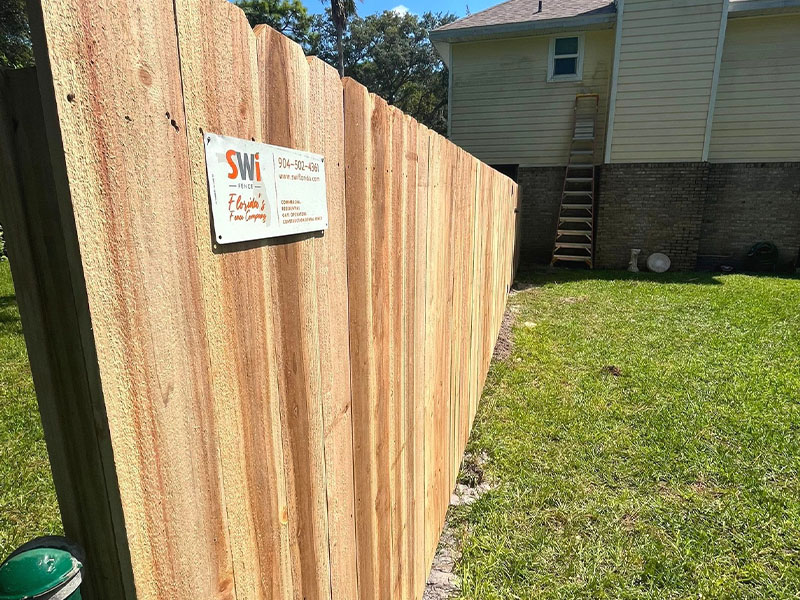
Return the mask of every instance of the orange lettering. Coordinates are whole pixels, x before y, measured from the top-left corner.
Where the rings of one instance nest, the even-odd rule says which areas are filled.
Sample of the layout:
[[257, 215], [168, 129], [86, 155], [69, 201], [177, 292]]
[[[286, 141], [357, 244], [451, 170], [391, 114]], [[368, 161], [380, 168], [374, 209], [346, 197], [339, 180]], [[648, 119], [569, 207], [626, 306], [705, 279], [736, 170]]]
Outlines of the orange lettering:
[[226, 154], [226, 159], [231, 169], [231, 173], [227, 174], [229, 179], [236, 179], [238, 176], [238, 170], [233, 160], [233, 156], [237, 154], [235, 150], [230, 149]]

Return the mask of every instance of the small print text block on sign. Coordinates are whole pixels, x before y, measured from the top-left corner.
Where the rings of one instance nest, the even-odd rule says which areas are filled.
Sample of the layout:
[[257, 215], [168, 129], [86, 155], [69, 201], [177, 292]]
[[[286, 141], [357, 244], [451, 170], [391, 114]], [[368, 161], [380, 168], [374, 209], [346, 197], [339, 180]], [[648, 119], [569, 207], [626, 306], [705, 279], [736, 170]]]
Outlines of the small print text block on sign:
[[236, 138], [205, 133], [204, 140], [214, 234], [217, 243], [225, 244], [323, 230], [328, 228], [324, 158], [320, 155]]

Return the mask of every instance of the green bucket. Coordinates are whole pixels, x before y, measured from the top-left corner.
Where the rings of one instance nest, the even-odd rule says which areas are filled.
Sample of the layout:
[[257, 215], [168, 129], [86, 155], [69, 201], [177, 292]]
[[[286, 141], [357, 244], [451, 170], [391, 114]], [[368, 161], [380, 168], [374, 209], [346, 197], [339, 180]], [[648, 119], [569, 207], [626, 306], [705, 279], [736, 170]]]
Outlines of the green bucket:
[[22, 547], [0, 565], [0, 600], [81, 600], [80, 587], [82, 580], [82, 564], [74, 554], [66, 549], [55, 547], [42, 547], [32, 543]]

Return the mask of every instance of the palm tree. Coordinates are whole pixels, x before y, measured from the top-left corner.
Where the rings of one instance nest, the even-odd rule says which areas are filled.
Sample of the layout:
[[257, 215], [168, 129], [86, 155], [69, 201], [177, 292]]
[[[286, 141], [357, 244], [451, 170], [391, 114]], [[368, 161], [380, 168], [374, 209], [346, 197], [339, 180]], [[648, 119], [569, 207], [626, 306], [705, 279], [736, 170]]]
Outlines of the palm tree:
[[337, 41], [338, 67], [340, 76], [344, 77], [343, 35], [348, 19], [356, 13], [355, 0], [331, 0], [331, 17], [335, 28]]

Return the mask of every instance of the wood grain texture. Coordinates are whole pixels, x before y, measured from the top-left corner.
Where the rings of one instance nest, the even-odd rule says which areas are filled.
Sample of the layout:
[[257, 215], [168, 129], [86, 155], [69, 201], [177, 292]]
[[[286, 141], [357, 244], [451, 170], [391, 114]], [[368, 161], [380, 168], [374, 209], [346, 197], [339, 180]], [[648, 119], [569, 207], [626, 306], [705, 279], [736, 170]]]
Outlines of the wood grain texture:
[[403, 488], [407, 477], [404, 469], [405, 435], [404, 404], [405, 381], [403, 377], [404, 353], [403, 319], [405, 310], [404, 301], [405, 271], [403, 267], [406, 258], [404, 242], [405, 234], [406, 189], [404, 183], [404, 154], [405, 134], [402, 111], [390, 106], [388, 118], [390, 133], [385, 149], [389, 174], [389, 189], [384, 201], [387, 206], [388, 238], [390, 253], [387, 275], [385, 282], [389, 292], [389, 336], [388, 351], [390, 380], [389, 391], [389, 433], [391, 558], [390, 564], [391, 598], [403, 597], [404, 572], [406, 565], [402, 559], [406, 525], [405, 502], [407, 495]]
[[86, 308], [80, 292], [73, 288], [67, 257], [75, 249], [64, 241], [63, 224], [56, 195], [36, 69], [0, 72], [0, 196], [0, 218], [5, 230], [5, 238], [34, 381], [64, 528], [67, 536], [81, 541], [89, 561], [99, 567], [87, 573], [83, 589], [98, 597], [121, 597], [133, 590], [132, 574], [126, 548], [115, 541], [115, 528], [123, 528], [121, 504], [112, 472], [109, 476], [100, 454], [111, 454], [105, 416], [93, 403], [83, 354], [76, 347], [80, 339], [78, 313]]
[[188, 137], [195, 225], [199, 255], [205, 336], [212, 349], [210, 367], [221, 472], [227, 530], [231, 543], [234, 597], [259, 598], [290, 598], [294, 588], [289, 569], [291, 557], [289, 542], [290, 519], [286, 488], [287, 457], [281, 429], [278, 362], [269, 288], [271, 276], [269, 256], [263, 246], [228, 252], [215, 247], [210, 239], [203, 131], [249, 139], [263, 139], [256, 45], [255, 37], [241, 10], [231, 4], [214, 0], [175, 2], [185, 109], [185, 129]]
[[411, 536], [408, 562], [413, 565], [413, 598], [421, 598], [427, 579], [431, 560], [426, 551], [425, 525], [427, 500], [426, 493], [426, 449], [428, 442], [426, 435], [428, 431], [426, 416], [426, 358], [427, 354], [426, 337], [427, 302], [428, 198], [429, 147], [431, 132], [425, 127], [411, 125], [416, 134], [416, 164], [414, 168], [416, 179], [414, 190], [415, 204], [412, 210], [415, 223], [414, 233], [415, 273], [414, 292], [413, 343], [409, 345], [414, 357], [412, 367], [413, 383], [410, 403], [413, 408], [413, 452], [411, 456], [413, 463], [414, 479], [411, 489], [410, 505], [413, 510]]
[[[421, 598], [488, 367], [513, 271], [516, 185], [487, 166], [316, 59], [306, 59], [298, 45], [265, 26], [252, 31], [239, 8], [223, 0], [159, 0], [145, 4], [113, 0], [91, 10], [80, 0], [31, 3], [43, 112], [28, 129], [1, 124], [0, 177], [9, 190], [2, 215], [14, 232], [15, 274], [49, 449], [64, 470], [55, 477], [67, 532], [89, 548], [92, 564], [86, 598], [256, 600], [408, 600]], [[213, 241], [204, 156], [204, 131], [317, 152], [325, 156], [329, 227], [326, 232], [219, 247]], [[53, 195], [9, 148], [22, 148], [29, 132], [49, 153]], [[58, 402], [60, 390], [69, 390], [69, 402]], [[47, 135], [34, 123], [43, 117]]]
[[352, 600], [358, 597], [354, 509], [353, 452], [351, 390], [350, 382], [346, 236], [346, 211], [345, 207], [343, 93], [342, 85], [337, 70], [315, 58], [308, 58], [311, 80], [310, 98], [318, 100], [311, 102], [311, 151], [325, 154], [328, 199], [329, 229], [315, 248], [320, 274], [318, 278], [320, 343], [325, 355], [321, 367], [325, 436], [325, 450], [332, 600]]
[[[197, 246], [192, 220], [184, 217], [192, 212], [187, 145], [173, 3], [160, 1], [140, 6], [124, 1], [108, 2], [102, 11], [82, 1], [32, 3], [33, 27], [45, 31], [37, 34], [37, 60], [46, 83], [42, 88], [50, 143], [62, 146], [52, 152], [64, 165], [63, 172], [54, 164], [57, 190], [76, 232], [78, 252], [67, 254], [75, 287], [85, 286], [91, 320], [80, 325], [85, 349], [96, 346], [96, 357], [86, 350], [87, 369], [97, 371], [103, 388], [94, 393], [106, 411], [113, 456], [104, 459], [117, 478], [127, 532], [120, 532], [128, 542], [137, 594], [142, 598], [195, 594], [225, 598], [232, 586], [232, 562], [222, 498], [218, 452], [207, 372], [208, 348], [196, 325], [200, 298], [198, 264], [183, 251]], [[192, 568], [183, 558], [191, 554], [203, 568]]]
[[[336, 256], [331, 254], [327, 238], [314, 239], [314, 235], [304, 235], [289, 243], [270, 245], [268, 249], [271, 271], [271, 301], [277, 347], [279, 387], [281, 391], [281, 415], [288, 490], [293, 579], [296, 599], [330, 598], [330, 586], [324, 437], [323, 428], [323, 401], [331, 392], [329, 379], [323, 388], [322, 369], [336, 353], [343, 369], [347, 369], [348, 348], [330, 348], [320, 336], [329, 325], [322, 317], [320, 291], [330, 283], [319, 279], [320, 269]], [[262, 85], [264, 132], [268, 143], [305, 150], [310, 150], [312, 132], [310, 71], [308, 63], [300, 47], [275, 31], [265, 27], [259, 27], [258, 36], [259, 67]], [[338, 259], [343, 260], [343, 247], [337, 247]], [[340, 295], [346, 294], [346, 288], [331, 291]], [[313, 132], [319, 136], [324, 133], [324, 128]], [[326, 163], [336, 165], [336, 156]], [[328, 200], [336, 203], [338, 199], [334, 197]]]
[[371, 348], [374, 333], [373, 316], [375, 309], [371, 290], [373, 286], [373, 268], [372, 225], [374, 204], [370, 201], [373, 155], [370, 132], [371, 128], [373, 101], [364, 87], [351, 80], [344, 79], [345, 161], [345, 183], [347, 231], [349, 317], [351, 360], [356, 543], [357, 564], [359, 577], [359, 599], [378, 598], [380, 556], [378, 546], [377, 531], [380, 519], [377, 498], [380, 467], [377, 458], [378, 428], [376, 403], [370, 401], [377, 386], [376, 360]]

